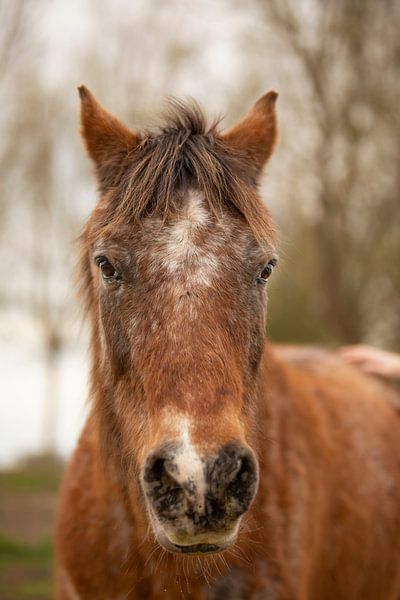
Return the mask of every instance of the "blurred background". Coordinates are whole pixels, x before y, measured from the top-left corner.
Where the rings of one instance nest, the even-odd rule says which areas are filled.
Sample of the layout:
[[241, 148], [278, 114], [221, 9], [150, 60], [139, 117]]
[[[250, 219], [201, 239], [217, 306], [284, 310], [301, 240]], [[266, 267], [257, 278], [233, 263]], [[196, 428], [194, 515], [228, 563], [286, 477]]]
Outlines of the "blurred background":
[[222, 126], [230, 126], [264, 92], [273, 88], [279, 92], [280, 144], [269, 165], [262, 191], [279, 227], [281, 262], [270, 286], [269, 336], [272, 340], [331, 345], [365, 342], [400, 351], [400, 77], [400, 1], [393, 0], [170, 0], [165, 3], [147, 0], [0, 0], [0, 172], [0, 365], [0, 599], [51, 598], [51, 532], [56, 506], [56, 492], [64, 462], [74, 446], [85, 416], [87, 382], [86, 331], [80, 317], [73, 284], [77, 237], [96, 200], [95, 181], [78, 137], [78, 84], [85, 83], [105, 106], [134, 127], [156, 125], [167, 96], [195, 97], [211, 116], [225, 116]]

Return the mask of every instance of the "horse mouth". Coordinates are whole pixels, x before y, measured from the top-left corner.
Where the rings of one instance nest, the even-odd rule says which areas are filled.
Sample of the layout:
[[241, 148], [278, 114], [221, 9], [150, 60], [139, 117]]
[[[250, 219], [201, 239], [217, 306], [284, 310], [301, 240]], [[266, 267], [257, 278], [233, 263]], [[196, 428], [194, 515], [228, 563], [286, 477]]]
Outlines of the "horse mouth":
[[216, 544], [212, 544], [200, 543], [202, 544], [197, 544], [186, 546], [182, 546], [175, 544], [173, 544], [176, 553], [181, 554], [201, 555], [218, 553], [225, 549], [224, 547]]
[[155, 537], [162, 548], [174, 554], [198, 556], [209, 554], [214, 554], [222, 552], [230, 547], [237, 540], [237, 528], [227, 536], [210, 536], [218, 539], [204, 539], [205, 536], [197, 541], [195, 539], [187, 540], [187, 543], [177, 539], [172, 536], [167, 535], [160, 527], [155, 527]]

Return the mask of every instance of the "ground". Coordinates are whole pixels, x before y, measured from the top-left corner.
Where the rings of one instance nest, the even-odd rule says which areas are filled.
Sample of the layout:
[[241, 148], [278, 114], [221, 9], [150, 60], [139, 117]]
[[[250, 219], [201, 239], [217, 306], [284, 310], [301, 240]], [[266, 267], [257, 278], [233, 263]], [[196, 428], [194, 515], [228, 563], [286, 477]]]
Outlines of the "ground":
[[52, 536], [57, 504], [57, 494], [63, 465], [52, 457], [43, 456], [38, 458], [27, 460], [20, 466], [8, 471], [0, 471], [0, 600], [46, 600], [52, 598], [53, 588], [53, 549]]

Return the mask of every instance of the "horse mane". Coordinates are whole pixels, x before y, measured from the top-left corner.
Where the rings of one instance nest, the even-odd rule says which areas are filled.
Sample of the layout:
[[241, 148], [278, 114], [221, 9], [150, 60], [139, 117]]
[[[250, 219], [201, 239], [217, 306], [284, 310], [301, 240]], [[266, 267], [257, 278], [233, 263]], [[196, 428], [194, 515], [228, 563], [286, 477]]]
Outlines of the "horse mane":
[[233, 151], [224, 141], [218, 130], [218, 120], [209, 125], [203, 112], [195, 101], [182, 102], [171, 98], [162, 125], [154, 131], [141, 132], [139, 144], [129, 153], [123, 166], [119, 165], [116, 174], [116, 184], [111, 193], [113, 200], [110, 204], [111, 210], [107, 211], [106, 227], [115, 232], [119, 225], [141, 220], [146, 215], [155, 213], [165, 221], [173, 213], [179, 210], [183, 191], [189, 187], [198, 188], [202, 193], [211, 213], [218, 218], [224, 207], [233, 207], [241, 213], [248, 223], [259, 243], [264, 246], [269, 245], [275, 236], [271, 218], [268, 210], [259, 197], [256, 177], [248, 158]]

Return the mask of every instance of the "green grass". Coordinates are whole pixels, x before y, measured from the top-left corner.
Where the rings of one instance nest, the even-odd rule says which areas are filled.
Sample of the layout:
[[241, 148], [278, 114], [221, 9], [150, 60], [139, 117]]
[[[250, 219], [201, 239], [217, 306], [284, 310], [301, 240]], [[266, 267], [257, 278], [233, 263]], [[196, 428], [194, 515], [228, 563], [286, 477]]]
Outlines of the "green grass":
[[56, 472], [31, 473], [26, 471], [5, 471], [0, 473], [0, 489], [3, 490], [24, 492], [45, 491], [57, 491], [60, 483], [60, 475]]
[[9, 491], [19, 491], [24, 492], [47, 491], [56, 492], [60, 484], [62, 471], [64, 466], [61, 460], [53, 455], [44, 454], [39, 456], [27, 457], [20, 466], [4, 471], [0, 471], [0, 490]]
[[46, 580], [29, 583], [25, 583], [15, 586], [13, 590], [18, 596], [21, 600], [26, 600], [30, 599], [39, 600], [47, 600], [53, 598], [53, 586], [51, 582]]
[[51, 600], [53, 597], [53, 586], [50, 579], [45, 576], [42, 580], [38, 580], [30, 582], [24, 582], [4, 583], [0, 582], [0, 596], [1, 600]]
[[6, 536], [0, 534], [0, 567], [1, 571], [0, 582], [0, 599], [5, 600], [26, 600], [30, 599], [41, 600], [51, 600], [53, 591], [52, 575], [53, 571], [53, 554], [52, 543], [50, 539], [46, 539], [37, 544], [28, 546]]
[[[26, 459], [21, 465], [9, 470], [0, 472], [0, 518], [2, 505], [9, 506], [11, 501], [16, 503], [16, 511], [3, 513], [12, 515], [6, 521], [0, 521], [0, 600], [50, 600], [53, 596], [53, 548], [52, 537], [57, 491], [59, 487], [63, 465], [55, 456], [43, 455]], [[19, 519], [19, 511], [23, 511], [26, 518], [27, 510], [32, 520], [38, 519], [40, 526], [33, 529], [36, 533], [23, 536]], [[54, 511], [48, 509], [48, 519], [43, 520], [40, 501], [45, 491], [46, 503], [53, 497]], [[39, 511], [36, 517], [35, 509]]]
[[53, 552], [52, 541], [51, 539], [46, 539], [35, 545], [29, 545], [23, 544], [9, 537], [5, 536], [0, 533], [0, 563], [1, 565], [18, 562], [31, 563], [37, 563], [40, 565], [46, 564], [51, 564]]

